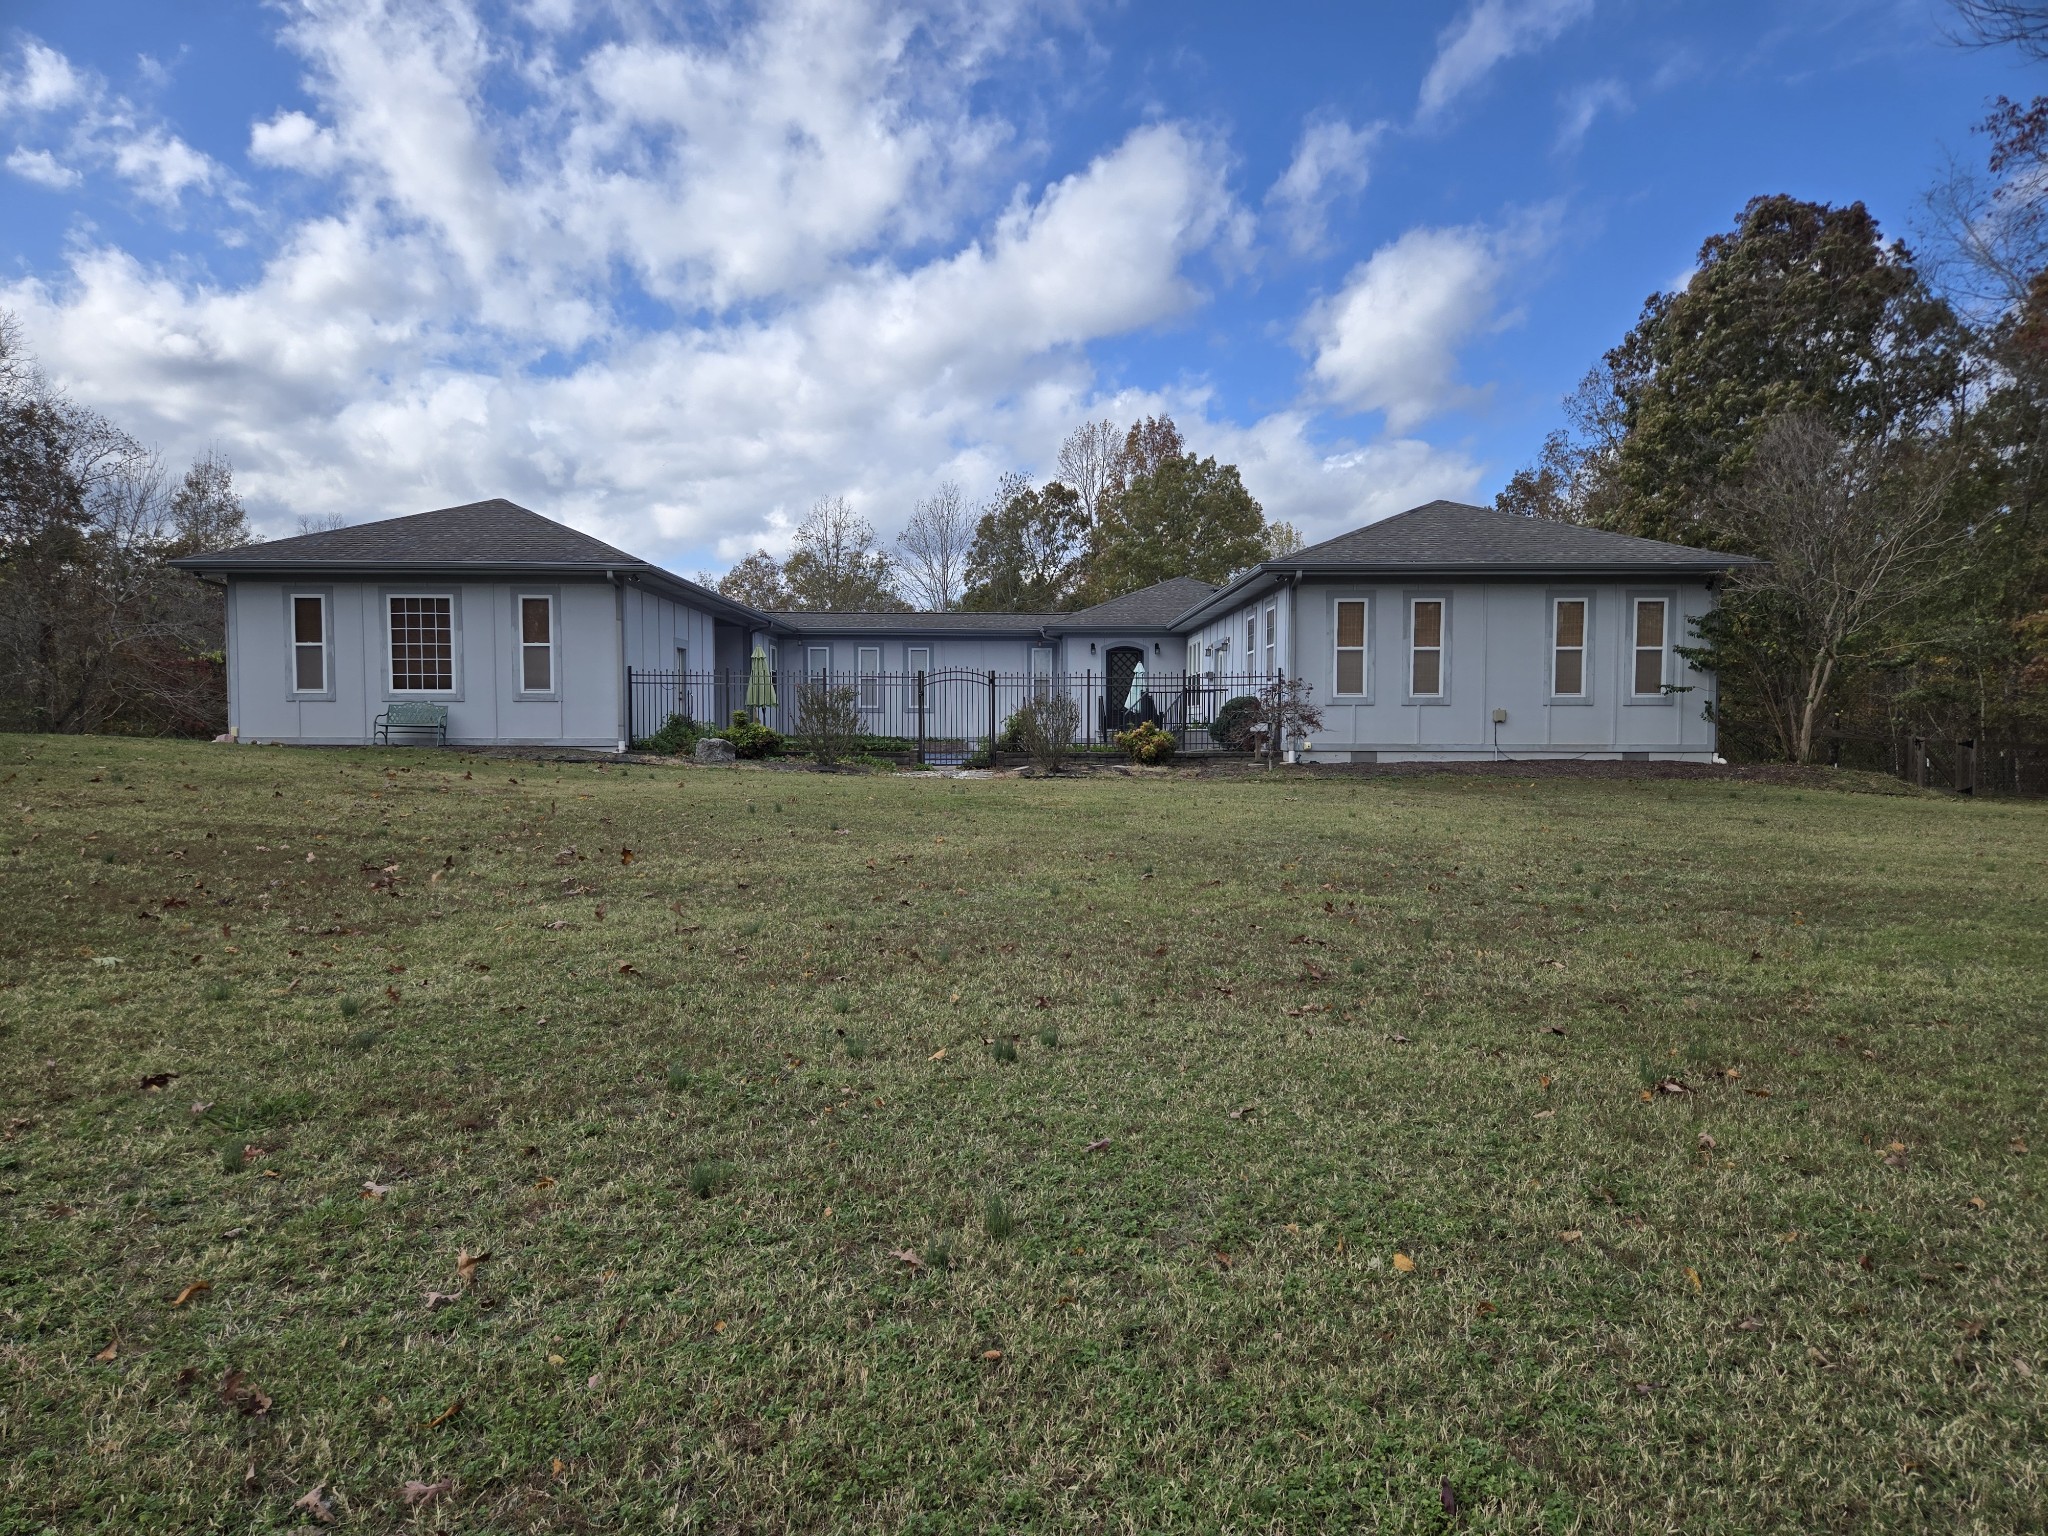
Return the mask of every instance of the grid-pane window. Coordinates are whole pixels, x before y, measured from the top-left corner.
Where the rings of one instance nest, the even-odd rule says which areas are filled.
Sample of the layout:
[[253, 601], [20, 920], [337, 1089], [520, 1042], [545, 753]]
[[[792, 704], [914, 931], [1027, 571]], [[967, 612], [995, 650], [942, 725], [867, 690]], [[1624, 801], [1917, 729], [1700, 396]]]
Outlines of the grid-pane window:
[[1411, 605], [1411, 697], [1434, 697], [1442, 694], [1443, 660], [1443, 602], [1439, 599], [1415, 599]]
[[322, 595], [294, 595], [292, 602], [294, 691], [302, 693], [320, 693], [326, 691], [327, 660], [326, 603]]
[[1366, 692], [1366, 601], [1360, 600], [1339, 600], [1336, 605], [1335, 694], [1361, 696]]
[[1553, 695], [1569, 697], [1583, 696], [1585, 689], [1585, 656], [1587, 603], [1585, 599], [1560, 599], [1555, 602], [1554, 636]]
[[537, 693], [551, 692], [554, 685], [553, 598], [541, 596], [522, 596], [519, 600], [520, 610], [521, 683], [523, 691]]
[[1664, 599], [1637, 599], [1635, 603], [1633, 690], [1637, 696], [1660, 695], [1664, 684], [1667, 617]]
[[392, 691], [396, 692], [453, 690], [452, 598], [445, 596], [394, 596], [389, 599], [389, 623]]
[[859, 647], [857, 653], [857, 669], [860, 707], [868, 710], [879, 709], [881, 704], [881, 652], [879, 647]]

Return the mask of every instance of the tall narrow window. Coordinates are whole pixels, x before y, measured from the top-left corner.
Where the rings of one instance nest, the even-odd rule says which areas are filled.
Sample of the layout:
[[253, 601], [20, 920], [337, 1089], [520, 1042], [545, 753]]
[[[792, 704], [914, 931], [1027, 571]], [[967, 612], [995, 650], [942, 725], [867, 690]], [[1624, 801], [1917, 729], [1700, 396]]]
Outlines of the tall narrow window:
[[1054, 651], [1048, 647], [1033, 647], [1030, 653], [1031, 684], [1033, 697], [1042, 698], [1049, 696], [1052, 690]]
[[1247, 613], [1245, 620], [1245, 646], [1242, 667], [1247, 676], [1253, 675], [1258, 665], [1259, 652], [1257, 640], [1257, 614], [1255, 610]]
[[293, 687], [297, 693], [323, 693], [327, 691], [327, 626], [325, 597], [317, 594], [299, 594], [292, 597], [293, 651]]
[[1338, 695], [1363, 696], [1366, 691], [1366, 601], [1358, 600], [1339, 600], [1336, 606], [1335, 675], [1333, 692]]
[[1414, 599], [1411, 605], [1411, 697], [1441, 697], [1443, 677], [1443, 602], [1439, 599]]
[[452, 598], [445, 596], [391, 596], [389, 604], [390, 671], [392, 692], [444, 692], [453, 690]]
[[931, 650], [927, 647], [911, 647], [906, 649], [906, 670], [914, 677], [918, 672], [929, 673], [931, 669]]
[[1633, 692], [1638, 697], [1661, 695], [1664, 683], [1667, 621], [1665, 599], [1637, 599], [1635, 603], [1635, 622], [1633, 680]]
[[858, 647], [857, 652], [857, 670], [860, 708], [870, 710], [879, 709], [881, 705], [881, 652], [879, 647]]
[[1202, 643], [1198, 637], [1191, 637], [1187, 642], [1186, 649], [1185, 676], [1190, 679], [1198, 677], [1202, 671]]
[[1277, 604], [1267, 604], [1264, 611], [1264, 675], [1268, 678], [1275, 676], [1277, 653]]
[[812, 646], [807, 649], [807, 671], [810, 681], [823, 682], [829, 678], [830, 668], [830, 648], [825, 646]]
[[526, 595], [519, 598], [520, 618], [521, 690], [530, 693], [548, 693], [554, 690], [554, 673], [553, 598], [545, 595]]
[[1587, 603], [1585, 599], [1557, 599], [1554, 606], [1554, 626], [1553, 695], [1563, 697], [1583, 697], [1585, 690], [1585, 656]]

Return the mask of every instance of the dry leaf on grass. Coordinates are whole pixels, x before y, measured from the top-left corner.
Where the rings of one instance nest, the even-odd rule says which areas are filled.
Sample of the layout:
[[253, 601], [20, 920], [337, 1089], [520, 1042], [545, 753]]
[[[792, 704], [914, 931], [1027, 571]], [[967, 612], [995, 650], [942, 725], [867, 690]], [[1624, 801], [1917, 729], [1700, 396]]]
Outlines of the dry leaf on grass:
[[217, 1394], [223, 1403], [250, 1416], [262, 1416], [268, 1413], [274, 1400], [254, 1385], [242, 1370], [232, 1368], [224, 1378]]
[[442, 1479], [431, 1483], [414, 1480], [406, 1483], [401, 1491], [404, 1503], [409, 1507], [414, 1507], [431, 1501], [453, 1490], [453, 1479]]
[[1003, 1357], [1003, 1352], [998, 1349], [990, 1349], [982, 1352], [981, 1358], [985, 1361], [1000, 1361]]
[[1574, 1244], [1580, 1241], [1584, 1233], [1578, 1229], [1567, 1229], [1559, 1233], [1560, 1241], [1566, 1244]]
[[291, 1509], [305, 1511], [321, 1524], [334, 1524], [336, 1518], [325, 1497], [325, 1484], [318, 1484], [292, 1503]]
[[374, 1201], [381, 1201], [390, 1191], [392, 1186], [371, 1181], [364, 1181], [361, 1187], [361, 1198]]
[[441, 1426], [456, 1417], [464, 1406], [464, 1399], [458, 1395], [440, 1414], [425, 1422], [423, 1427], [432, 1429]]
[[900, 1261], [913, 1271], [925, 1269], [925, 1263], [915, 1251], [908, 1248], [889, 1251], [889, 1256]]
[[491, 1253], [487, 1250], [472, 1254], [464, 1247], [458, 1250], [456, 1265], [462, 1285], [468, 1286], [475, 1283], [477, 1268], [491, 1259]]
[[1090, 1153], [1099, 1152], [1110, 1146], [1112, 1138], [1102, 1137], [1088, 1143], [1085, 1150]]
[[429, 1290], [423, 1293], [426, 1310], [430, 1312], [461, 1299], [459, 1293], [444, 1293], [433, 1290]]
[[92, 1357], [96, 1363], [112, 1363], [118, 1356], [118, 1339], [114, 1339]]
[[1417, 1266], [1414, 1260], [1404, 1253], [1398, 1251], [1393, 1255], [1392, 1263], [1395, 1270], [1402, 1273], [1409, 1273], [1414, 1272]]
[[185, 1286], [168, 1305], [174, 1308], [181, 1307], [198, 1295], [211, 1289], [210, 1281], [199, 1280]]
[[1659, 1081], [1655, 1088], [1657, 1093], [1667, 1095], [1682, 1095], [1692, 1093], [1691, 1089], [1679, 1079], [1668, 1077]]

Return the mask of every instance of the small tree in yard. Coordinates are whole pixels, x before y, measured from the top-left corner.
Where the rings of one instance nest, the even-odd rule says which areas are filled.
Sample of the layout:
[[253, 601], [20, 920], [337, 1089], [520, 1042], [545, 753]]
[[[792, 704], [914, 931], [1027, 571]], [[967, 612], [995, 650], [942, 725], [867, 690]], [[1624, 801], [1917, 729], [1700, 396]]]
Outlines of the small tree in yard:
[[1070, 752], [1079, 721], [1079, 711], [1075, 700], [1066, 693], [1048, 693], [1025, 704], [1012, 718], [1010, 723], [1020, 748], [1037, 768], [1046, 773], [1056, 773]]
[[1237, 722], [1230, 745], [1242, 750], [1266, 752], [1269, 762], [1277, 755], [1282, 741], [1320, 729], [1323, 724], [1319, 709], [1310, 702], [1311, 685], [1303, 680], [1278, 674], [1262, 687], [1256, 697], [1257, 709], [1244, 711]]
[[798, 687], [795, 716], [795, 733], [800, 749], [821, 765], [835, 765], [852, 756], [861, 725], [857, 686], [807, 682]]

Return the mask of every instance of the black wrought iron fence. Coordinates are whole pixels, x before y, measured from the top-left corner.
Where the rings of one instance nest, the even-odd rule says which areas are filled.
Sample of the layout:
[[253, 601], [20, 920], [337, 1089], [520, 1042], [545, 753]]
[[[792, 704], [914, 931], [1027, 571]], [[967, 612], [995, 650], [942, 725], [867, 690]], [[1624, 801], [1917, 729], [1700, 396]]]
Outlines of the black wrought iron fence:
[[1826, 761], [1833, 766], [1888, 773], [1923, 787], [1943, 788], [1967, 795], [2034, 797], [2048, 795], [2048, 744], [1901, 733], [1889, 736], [1835, 732], [1825, 736]]
[[946, 668], [922, 672], [771, 673], [773, 703], [748, 705], [750, 674], [628, 669], [630, 732], [636, 742], [652, 736], [677, 714], [715, 727], [743, 708], [767, 726], [791, 735], [796, 731], [798, 690], [812, 682], [853, 688], [865, 735], [877, 743], [933, 763], [956, 763], [1002, 742], [1017, 712], [1035, 699], [1064, 695], [1076, 705], [1071, 745], [1078, 750], [1112, 750], [1114, 736], [1146, 721], [1174, 734], [1183, 753], [1222, 750], [1209, 728], [1228, 699], [1256, 693], [1267, 681], [1261, 676], [1151, 672], [1137, 685], [1096, 672], [1038, 673]]

